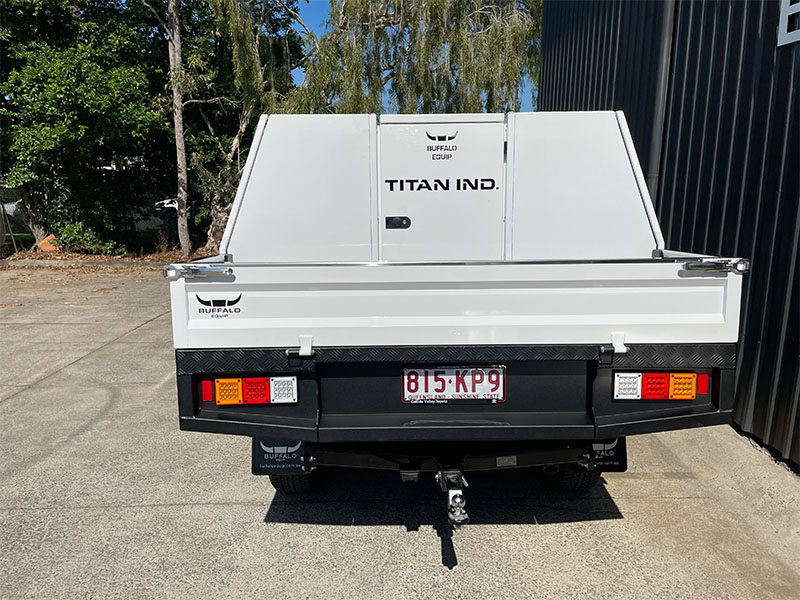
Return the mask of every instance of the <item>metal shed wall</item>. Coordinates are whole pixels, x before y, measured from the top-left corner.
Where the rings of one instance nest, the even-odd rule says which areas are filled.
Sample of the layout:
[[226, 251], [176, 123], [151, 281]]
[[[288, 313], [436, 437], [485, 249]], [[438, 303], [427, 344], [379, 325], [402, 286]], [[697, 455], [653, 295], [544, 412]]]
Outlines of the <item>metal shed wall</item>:
[[780, 0], [757, 2], [722, 1], [694, 2], [547, 1], [544, 5], [541, 74], [539, 104], [542, 110], [620, 109], [625, 111], [651, 190], [669, 249], [752, 258], [752, 271], [744, 303], [740, 369], [737, 375], [736, 423], [798, 466], [800, 459], [800, 179], [800, 42], [777, 47]]
[[[668, 63], [664, 63], [663, 56], [669, 57], [669, 50], [656, 41], [669, 39], [674, 12], [670, 3], [618, 2], [599, 0], [594, 2], [566, 1], [545, 2], [542, 56], [540, 78], [539, 109], [544, 110], [601, 110], [625, 106], [626, 116], [651, 194], [655, 195], [661, 145], [660, 128], [652, 126], [657, 119], [663, 123]], [[637, 32], [637, 36], [628, 35], [624, 32]]]

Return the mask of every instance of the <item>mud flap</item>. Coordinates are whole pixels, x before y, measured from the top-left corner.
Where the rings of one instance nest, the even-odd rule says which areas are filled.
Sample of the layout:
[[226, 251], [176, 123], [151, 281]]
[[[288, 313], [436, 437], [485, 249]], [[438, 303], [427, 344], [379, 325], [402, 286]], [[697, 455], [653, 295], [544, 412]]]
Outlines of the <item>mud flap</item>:
[[626, 437], [622, 437], [614, 439], [601, 441], [593, 444], [595, 463], [595, 469], [605, 472], [625, 472], [627, 469], [627, 458]]
[[305, 472], [305, 442], [271, 438], [256, 437], [252, 439], [252, 475], [296, 474]]

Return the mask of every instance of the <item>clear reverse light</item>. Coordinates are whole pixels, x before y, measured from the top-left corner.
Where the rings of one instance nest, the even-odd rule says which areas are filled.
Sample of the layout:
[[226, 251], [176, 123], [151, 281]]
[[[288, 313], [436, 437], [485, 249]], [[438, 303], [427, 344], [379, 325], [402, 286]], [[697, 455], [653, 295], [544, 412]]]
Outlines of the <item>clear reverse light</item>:
[[270, 400], [272, 404], [281, 403], [297, 403], [297, 377], [270, 377]]
[[641, 399], [642, 387], [642, 373], [616, 373], [614, 385], [614, 399]]

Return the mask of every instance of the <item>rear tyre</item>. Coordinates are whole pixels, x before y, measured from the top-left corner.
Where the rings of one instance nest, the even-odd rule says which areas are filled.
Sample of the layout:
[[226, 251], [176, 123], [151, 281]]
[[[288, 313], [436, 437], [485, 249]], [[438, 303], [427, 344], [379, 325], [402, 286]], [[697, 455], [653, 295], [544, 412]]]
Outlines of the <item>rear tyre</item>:
[[599, 483], [601, 478], [602, 472], [598, 470], [588, 470], [578, 465], [568, 464], [563, 465], [552, 465], [558, 469], [554, 472], [544, 472], [544, 479], [549, 486], [562, 490], [578, 492], [589, 490]]
[[300, 473], [302, 474], [269, 475], [270, 482], [276, 491], [288, 494], [297, 494], [308, 493], [314, 490], [316, 479], [312, 473]]

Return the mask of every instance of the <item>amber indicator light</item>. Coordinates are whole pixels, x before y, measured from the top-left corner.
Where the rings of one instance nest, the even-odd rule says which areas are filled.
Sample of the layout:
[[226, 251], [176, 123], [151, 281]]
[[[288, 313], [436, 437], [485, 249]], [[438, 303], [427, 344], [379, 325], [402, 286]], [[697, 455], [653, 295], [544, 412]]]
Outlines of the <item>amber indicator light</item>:
[[243, 403], [242, 384], [242, 379], [236, 378], [232, 379], [215, 379], [216, 405], [234, 405]]
[[693, 373], [671, 373], [669, 385], [669, 399], [682, 400], [692, 400], [696, 398], [697, 384], [697, 375]]

